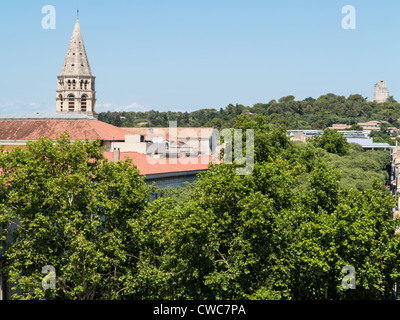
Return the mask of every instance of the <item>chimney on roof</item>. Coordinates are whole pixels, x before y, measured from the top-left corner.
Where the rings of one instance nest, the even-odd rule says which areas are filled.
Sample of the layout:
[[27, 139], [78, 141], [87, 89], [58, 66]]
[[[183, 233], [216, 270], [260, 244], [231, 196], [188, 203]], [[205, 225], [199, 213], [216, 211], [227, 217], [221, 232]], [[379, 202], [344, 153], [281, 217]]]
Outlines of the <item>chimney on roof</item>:
[[199, 154], [202, 149], [201, 142], [201, 137], [199, 137], [198, 140], [199, 144], [198, 146]]
[[114, 148], [113, 153], [113, 162], [116, 163], [119, 161], [120, 161], [120, 148]]

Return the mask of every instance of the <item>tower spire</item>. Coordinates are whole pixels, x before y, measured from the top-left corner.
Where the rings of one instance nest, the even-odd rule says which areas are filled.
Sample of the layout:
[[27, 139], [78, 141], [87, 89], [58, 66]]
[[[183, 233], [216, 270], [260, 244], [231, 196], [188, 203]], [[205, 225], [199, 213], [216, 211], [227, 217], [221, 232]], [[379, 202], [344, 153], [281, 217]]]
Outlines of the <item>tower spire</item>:
[[78, 19], [77, 19], [70, 41], [67, 52], [62, 69], [61, 75], [86, 75], [91, 76], [92, 74], [84, 43]]

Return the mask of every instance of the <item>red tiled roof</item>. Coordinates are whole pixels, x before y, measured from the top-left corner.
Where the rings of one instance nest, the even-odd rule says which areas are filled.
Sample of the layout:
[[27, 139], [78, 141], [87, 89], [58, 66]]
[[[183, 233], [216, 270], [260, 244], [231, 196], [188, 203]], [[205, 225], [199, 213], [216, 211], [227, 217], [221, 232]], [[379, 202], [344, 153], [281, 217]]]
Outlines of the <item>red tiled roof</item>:
[[[155, 159], [144, 154], [139, 153], [135, 152], [120, 152], [120, 160], [123, 161], [128, 157], [132, 159], [133, 164], [135, 164], [142, 175], [158, 174], [162, 173], [177, 172], [193, 171], [200, 170], [204, 170], [208, 169], [209, 163], [213, 160], [211, 156], [203, 156], [196, 158], [189, 158], [191, 157], [183, 158], [159, 159]], [[104, 152], [104, 155], [110, 162], [113, 161], [113, 152]]]
[[0, 120], [0, 140], [37, 140], [41, 137], [44, 137], [54, 139], [61, 133], [68, 132], [72, 140], [83, 140], [87, 139], [92, 140], [125, 140], [125, 135], [132, 134], [125, 130], [97, 120]]
[[[200, 128], [190, 127], [168, 128], [162, 127], [164, 128], [160, 128], [154, 127], [156, 128], [124, 128], [125, 130], [130, 132], [131, 134], [135, 134], [149, 136], [157, 136], [168, 137], [170, 132], [173, 136], [176, 132], [178, 138], [188, 138], [186, 137], [194, 138], [204, 138], [208, 139], [212, 134], [213, 128]], [[152, 132], [149, 130], [152, 129]]]

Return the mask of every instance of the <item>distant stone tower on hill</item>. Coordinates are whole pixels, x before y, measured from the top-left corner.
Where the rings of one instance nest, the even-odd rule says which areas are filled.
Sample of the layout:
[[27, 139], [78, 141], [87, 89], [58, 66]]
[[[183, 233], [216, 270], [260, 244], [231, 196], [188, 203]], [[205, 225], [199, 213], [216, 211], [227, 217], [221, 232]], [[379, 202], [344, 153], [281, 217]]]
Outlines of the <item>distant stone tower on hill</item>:
[[387, 101], [389, 97], [389, 93], [387, 88], [386, 86], [386, 82], [382, 80], [376, 84], [375, 83], [374, 92], [374, 99], [373, 101], [378, 103], [382, 103]]
[[76, 22], [69, 45], [62, 68], [61, 73], [58, 77], [57, 98], [57, 113], [81, 114], [85, 114], [89, 116], [96, 116], [96, 102], [95, 79], [92, 73], [86, 52], [81, 32], [78, 17]]

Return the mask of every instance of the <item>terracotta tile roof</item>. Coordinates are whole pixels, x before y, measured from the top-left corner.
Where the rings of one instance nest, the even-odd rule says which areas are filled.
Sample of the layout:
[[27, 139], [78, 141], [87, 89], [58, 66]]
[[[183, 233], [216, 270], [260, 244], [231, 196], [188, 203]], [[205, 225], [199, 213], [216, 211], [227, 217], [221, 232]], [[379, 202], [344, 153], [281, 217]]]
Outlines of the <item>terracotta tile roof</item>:
[[334, 124], [330, 127], [327, 128], [330, 129], [337, 129], [339, 130], [346, 129], [350, 128], [350, 125], [344, 124]]
[[149, 131], [149, 128], [123, 128], [126, 130], [130, 132], [130, 134], [136, 134], [143, 135], [147, 135]]
[[[133, 164], [135, 164], [142, 175], [158, 174], [162, 173], [177, 172], [193, 171], [200, 170], [204, 170], [208, 169], [208, 165], [213, 160], [211, 156], [204, 156], [196, 158], [189, 158], [161, 159], [155, 159], [144, 154], [139, 153], [135, 152], [120, 152], [120, 160], [123, 161], [128, 157], [132, 159]], [[104, 155], [110, 162], [113, 161], [113, 152], [104, 152]]]
[[367, 121], [369, 122], [361, 123], [357, 123], [362, 126], [364, 125], [369, 126], [378, 126], [382, 123], [389, 123], [386, 121]]
[[41, 137], [47, 137], [53, 139], [57, 138], [57, 135], [66, 131], [70, 134], [72, 140], [83, 140], [87, 139], [92, 140], [125, 140], [125, 135], [132, 134], [125, 130], [97, 120], [0, 120], [0, 140], [37, 140]]
[[[178, 138], [188, 138], [186, 137], [195, 138], [200, 137], [208, 139], [212, 135], [213, 128], [197, 128], [191, 127], [183, 128], [185, 127], [180, 127], [176, 129]], [[168, 137], [170, 132], [169, 133], [170, 128], [164, 128], [122, 128], [127, 131], [128, 131], [132, 134], [137, 134], [147, 136], [157, 136]], [[171, 133], [174, 134], [173, 127]]]

